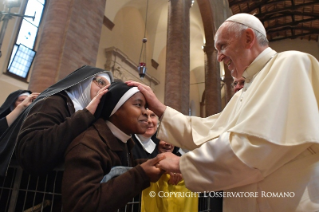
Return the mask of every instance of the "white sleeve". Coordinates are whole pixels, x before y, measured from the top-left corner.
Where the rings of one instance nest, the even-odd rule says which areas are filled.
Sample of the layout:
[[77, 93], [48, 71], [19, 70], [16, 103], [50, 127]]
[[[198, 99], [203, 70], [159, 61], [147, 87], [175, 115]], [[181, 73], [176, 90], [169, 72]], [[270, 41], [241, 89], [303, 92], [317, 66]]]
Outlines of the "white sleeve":
[[194, 149], [201, 145], [205, 141], [197, 142], [198, 138], [203, 138], [209, 135], [212, 127], [217, 118], [218, 118], [219, 114], [214, 115], [206, 118], [203, 118], [191, 116], [187, 116], [167, 106], [161, 118], [161, 122], [158, 130], [157, 137], [161, 140], [165, 141], [174, 145], [185, 149], [190, 150]]
[[261, 172], [258, 169], [248, 166], [239, 159], [234, 153], [230, 145], [228, 131], [218, 138], [205, 143], [199, 148], [187, 153], [180, 158], [180, 168], [187, 188], [193, 191], [218, 191], [240, 186], [259, 181], [263, 179]]
[[218, 138], [207, 142], [200, 147], [182, 156], [180, 160], [180, 168], [187, 188], [193, 191], [214, 191], [225, 190], [258, 182], [262, 180], [274, 171], [290, 161], [307, 149], [309, 145], [293, 146], [280, 146], [256, 137], [241, 135], [225, 132]]
[[169, 143], [175, 146], [184, 148], [190, 150], [194, 149], [198, 147], [193, 141], [192, 136], [192, 131], [190, 122], [189, 117], [186, 116], [181, 113], [180, 113], [169, 107], [166, 107], [166, 109], [163, 114], [161, 118], [161, 122], [157, 132], [157, 138], [164, 141]]

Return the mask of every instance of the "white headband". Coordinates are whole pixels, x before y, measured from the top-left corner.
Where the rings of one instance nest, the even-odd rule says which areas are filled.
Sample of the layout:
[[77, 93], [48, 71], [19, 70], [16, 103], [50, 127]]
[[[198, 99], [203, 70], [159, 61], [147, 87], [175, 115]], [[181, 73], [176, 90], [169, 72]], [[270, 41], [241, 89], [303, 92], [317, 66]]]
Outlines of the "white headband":
[[108, 74], [104, 73], [99, 73], [101, 74], [97, 74], [96, 76], [103, 77], [107, 79], [110, 84], [111, 84], [110, 76]]
[[137, 87], [133, 87], [129, 89], [120, 99], [112, 111], [109, 117], [111, 117], [125, 102], [132, 96], [136, 93], [140, 91], [139, 90]]
[[30, 93], [28, 92], [26, 92], [21, 94], [20, 93], [19, 97], [22, 96], [30, 96]]

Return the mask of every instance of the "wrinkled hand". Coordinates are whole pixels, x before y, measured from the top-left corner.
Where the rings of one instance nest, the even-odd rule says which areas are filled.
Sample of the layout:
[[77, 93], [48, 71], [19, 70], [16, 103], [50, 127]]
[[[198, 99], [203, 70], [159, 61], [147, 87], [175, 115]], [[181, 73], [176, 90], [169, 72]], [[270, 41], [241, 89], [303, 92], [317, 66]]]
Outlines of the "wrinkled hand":
[[40, 93], [35, 92], [33, 93], [32, 93], [21, 102], [17, 107], [21, 107], [19, 108], [23, 109], [27, 107], [37, 98]]
[[150, 159], [140, 165], [148, 176], [149, 176], [151, 182], [154, 182], [158, 181], [158, 180], [165, 171], [161, 170], [161, 169], [156, 167], [156, 164], [159, 164], [157, 163], [165, 158], [165, 156], [161, 155], [159, 155], [152, 159]]
[[136, 86], [144, 96], [147, 102], [148, 106], [148, 108], [154, 112], [158, 117], [161, 117], [163, 114], [166, 108], [166, 106], [158, 100], [158, 99], [150, 87], [146, 85], [142, 84], [138, 82], [132, 81], [126, 81], [125, 83], [129, 86]]
[[164, 170], [168, 172], [177, 173], [181, 173], [180, 170], [179, 165], [180, 157], [170, 152], [160, 153], [159, 156], [165, 155], [165, 159], [161, 160], [156, 166], [157, 167]]
[[169, 173], [170, 175], [170, 179], [168, 180], [168, 184], [175, 185], [176, 185], [181, 181], [183, 180], [182, 175], [181, 173], [175, 173], [171, 172]]
[[93, 116], [98, 106], [103, 95], [106, 94], [110, 85], [110, 84], [100, 89], [97, 94], [91, 101], [86, 108]]

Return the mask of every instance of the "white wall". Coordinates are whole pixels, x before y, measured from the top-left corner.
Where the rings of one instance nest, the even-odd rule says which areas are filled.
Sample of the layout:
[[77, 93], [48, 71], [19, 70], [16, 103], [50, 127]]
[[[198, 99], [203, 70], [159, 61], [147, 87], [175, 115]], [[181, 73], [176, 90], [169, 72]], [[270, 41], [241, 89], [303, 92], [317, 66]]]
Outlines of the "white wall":
[[295, 50], [305, 52], [310, 54], [317, 58], [318, 61], [319, 59], [319, 43], [314, 41], [310, 41], [298, 39], [287, 39], [283, 40], [274, 42], [270, 42], [270, 47], [279, 52], [290, 50]]

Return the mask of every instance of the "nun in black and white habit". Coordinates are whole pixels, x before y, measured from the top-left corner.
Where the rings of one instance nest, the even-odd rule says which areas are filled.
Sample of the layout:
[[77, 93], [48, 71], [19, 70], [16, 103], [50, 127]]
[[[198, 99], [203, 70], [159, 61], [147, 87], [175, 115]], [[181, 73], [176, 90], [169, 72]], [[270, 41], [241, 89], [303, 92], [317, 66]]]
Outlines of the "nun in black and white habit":
[[59, 164], [63, 162], [63, 156], [67, 147], [73, 139], [90, 126], [95, 120], [94, 113], [102, 95], [106, 93], [108, 84], [113, 81], [113, 76], [109, 71], [89, 66], [83, 66], [70, 74], [65, 78], [61, 80], [44, 91], [38, 97], [18, 118], [0, 139], [0, 175], [4, 176], [14, 151], [16, 148], [16, 155], [18, 162], [28, 173], [36, 175], [42, 175], [49, 172]]
[[141, 134], [145, 133], [147, 126], [146, 102], [144, 97], [139, 91], [137, 87], [130, 87], [122, 82], [113, 82], [108, 91], [103, 97], [96, 113], [97, 117], [101, 117], [93, 125], [80, 135], [71, 143], [66, 152], [65, 159], [65, 167], [62, 185], [62, 195], [63, 209], [66, 211], [115, 211], [123, 206], [144, 189], [150, 185], [150, 181], [157, 181], [163, 172], [153, 166], [158, 162], [158, 158], [152, 159], [140, 165], [136, 166], [123, 174], [104, 183], [100, 183], [104, 175], [108, 174], [113, 167], [122, 166], [132, 166], [133, 160], [131, 152], [134, 143], [130, 135], [134, 133]]
[[16, 107], [16, 103], [17, 99], [21, 96], [29, 96], [31, 93], [31, 91], [27, 90], [18, 90], [13, 92], [6, 98], [6, 99], [4, 103], [1, 105], [0, 110], [0, 136], [8, 129], [9, 125], [8, 120], [7, 122], [6, 116], [10, 114]]

